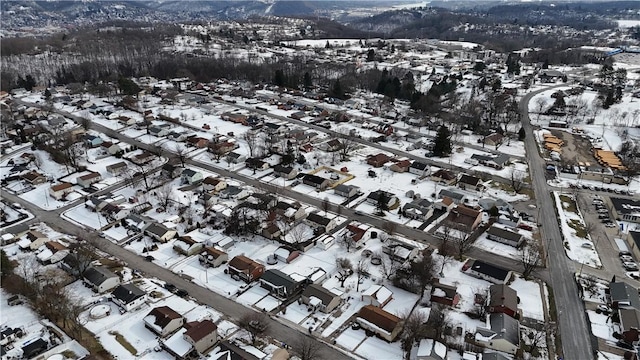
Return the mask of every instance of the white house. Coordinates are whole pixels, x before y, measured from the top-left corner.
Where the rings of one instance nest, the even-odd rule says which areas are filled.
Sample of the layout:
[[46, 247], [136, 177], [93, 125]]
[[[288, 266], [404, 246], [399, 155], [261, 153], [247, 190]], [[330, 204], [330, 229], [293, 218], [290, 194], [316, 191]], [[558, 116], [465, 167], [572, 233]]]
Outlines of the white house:
[[49, 189], [49, 192], [50, 196], [57, 200], [61, 200], [66, 195], [74, 191], [73, 189], [73, 185], [72, 184], [67, 182], [64, 182], [59, 184], [51, 186]]
[[158, 223], [151, 223], [144, 231], [147, 235], [153, 238], [158, 241], [162, 242], [166, 242], [173, 238], [177, 235], [177, 231], [173, 229], [170, 229], [163, 225]]
[[382, 308], [393, 299], [393, 292], [383, 285], [373, 285], [362, 293], [362, 301], [367, 304]]
[[126, 284], [124, 285], [119, 285], [112, 293], [112, 300], [125, 311], [130, 311], [138, 308], [146, 302], [147, 298], [147, 293], [132, 284]]
[[118, 286], [121, 282], [120, 277], [115, 274], [106, 268], [99, 266], [91, 266], [85, 270], [83, 274], [83, 282], [89, 286], [90, 286], [92, 290], [98, 293], [102, 293], [111, 290]]
[[203, 180], [203, 174], [200, 172], [189, 169], [186, 169], [182, 172], [181, 177], [182, 183], [185, 183], [191, 185], [199, 182]]

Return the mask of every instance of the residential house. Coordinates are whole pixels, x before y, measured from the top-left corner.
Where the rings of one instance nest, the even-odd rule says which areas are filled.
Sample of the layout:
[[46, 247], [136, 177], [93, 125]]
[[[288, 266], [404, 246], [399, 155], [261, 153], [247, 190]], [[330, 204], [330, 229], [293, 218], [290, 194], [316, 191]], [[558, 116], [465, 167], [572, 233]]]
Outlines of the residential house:
[[508, 353], [514, 355], [520, 347], [520, 334], [519, 321], [502, 313], [489, 314], [489, 328], [484, 328], [478, 327], [476, 330], [475, 339], [478, 344], [487, 348]]
[[108, 173], [113, 176], [118, 176], [125, 173], [127, 169], [127, 164], [124, 162], [119, 162], [109, 165], [107, 165], [106, 168], [107, 173]]
[[113, 289], [120, 285], [121, 281], [120, 277], [106, 268], [101, 266], [90, 266], [84, 271], [83, 276], [83, 282], [88, 286], [95, 292], [99, 293], [103, 293]]
[[40, 337], [32, 341], [22, 343], [20, 359], [32, 359], [41, 354], [49, 348], [49, 343]]
[[378, 307], [383, 308], [387, 304], [393, 299], [393, 293], [390, 289], [383, 285], [373, 285], [362, 293], [361, 299], [364, 303]]
[[457, 287], [452, 285], [447, 285], [438, 282], [432, 285], [430, 300], [433, 303], [437, 303], [446, 305], [454, 307], [458, 304], [460, 300], [460, 296], [457, 292]]
[[112, 300], [125, 311], [130, 311], [139, 307], [146, 302], [147, 298], [146, 292], [140, 289], [132, 284], [121, 284], [113, 290], [112, 295]]
[[188, 342], [192, 347], [195, 350], [200, 354], [204, 354], [209, 349], [213, 347], [218, 340], [217, 325], [209, 319], [200, 321], [188, 322], [184, 326], [187, 330], [183, 333], [184, 340]]
[[458, 181], [458, 187], [464, 190], [481, 190], [482, 182], [480, 178], [473, 176], [465, 174], [462, 174], [459, 180]]
[[269, 168], [270, 167], [269, 163], [257, 158], [248, 158], [245, 160], [245, 164], [247, 168], [257, 170], [265, 170]]
[[332, 139], [323, 144], [326, 151], [329, 152], [334, 152], [339, 150], [342, 149], [342, 143], [337, 139]]
[[268, 239], [274, 240], [279, 239], [282, 234], [281, 230], [280, 229], [277, 224], [273, 223], [269, 223], [265, 228], [264, 227], [261, 234]]
[[199, 262], [204, 265], [208, 267], [217, 267], [227, 262], [228, 260], [228, 254], [221, 250], [217, 249], [213, 247], [208, 246], [204, 247], [199, 256]]
[[453, 225], [456, 229], [465, 231], [470, 232], [476, 229], [479, 225], [482, 220], [482, 212], [462, 205], [458, 205], [450, 211], [445, 221]]
[[328, 289], [318, 284], [311, 284], [305, 288], [301, 295], [300, 302], [307, 305], [308, 310], [313, 312], [318, 311], [326, 313], [330, 313], [342, 303], [341, 297]]
[[640, 310], [633, 308], [619, 308], [618, 311], [618, 316], [619, 320], [620, 328], [621, 339], [620, 340], [631, 346], [637, 346], [640, 341]]
[[[210, 360], [263, 360], [268, 356], [255, 348], [248, 349], [248, 346], [238, 342], [238, 345], [227, 340], [223, 340], [219, 345], [217, 345], [209, 356]], [[289, 358], [288, 354], [283, 358], [276, 358], [277, 353], [282, 353], [279, 351], [284, 349], [277, 349], [271, 356], [270, 360], [285, 360]]]
[[43, 175], [36, 171], [29, 171], [29, 172], [22, 174], [20, 177], [27, 182], [32, 185], [38, 185], [43, 183], [47, 181], [47, 178]]
[[229, 153], [235, 149], [236, 148], [236, 144], [232, 142], [228, 141], [220, 141], [216, 142], [210, 142], [208, 145], [209, 151], [210, 151], [215, 154], [220, 155], [225, 155]]
[[317, 213], [309, 213], [304, 220], [308, 225], [317, 228], [322, 228], [324, 231], [321, 232], [329, 232], [335, 228], [336, 224], [335, 220], [322, 216]]
[[290, 223], [296, 222], [300, 220], [306, 218], [307, 214], [303, 207], [298, 203], [290, 203], [282, 201], [278, 201], [274, 209], [275, 213], [283, 218]]
[[640, 310], [640, 298], [638, 293], [638, 289], [634, 287], [626, 282], [622, 281], [616, 282], [611, 282], [609, 286], [609, 301], [612, 305], [613, 308], [632, 308]]
[[430, 179], [438, 183], [446, 185], [451, 185], [455, 183], [457, 179], [457, 176], [452, 172], [448, 170], [443, 169], [439, 169], [431, 175]]
[[321, 191], [326, 189], [331, 183], [331, 180], [315, 175], [311, 174], [304, 174], [303, 178], [302, 179], [304, 184], [311, 186]]
[[180, 236], [174, 241], [173, 246], [174, 251], [178, 253], [186, 256], [190, 256], [195, 254], [199, 254], [203, 248], [203, 243], [196, 241], [192, 237], [188, 236]]
[[394, 194], [386, 191], [381, 190], [377, 190], [370, 193], [367, 197], [366, 202], [372, 205], [376, 206], [380, 201], [381, 197], [385, 198], [387, 203], [386, 206], [390, 208], [400, 201]]
[[250, 196], [250, 194], [246, 189], [245, 187], [240, 187], [229, 185], [226, 188], [219, 192], [218, 196], [223, 199], [231, 199], [240, 200]]
[[285, 263], [290, 263], [300, 256], [300, 251], [296, 250], [293, 248], [289, 246], [280, 246], [275, 250], [273, 255], [276, 259]]
[[405, 242], [396, 240], [392, 238], [387, 241], [383, 246], [382, 251], [396, 261], [402, 263], [406, 263], [411, 260], [418, 256], [420, 252], [418, 248]]
[[52, 197], [57, 200], [61, 200], [68, 194], [74, 191], [73, 186], [71, 183], [66, 182], [62, 182], [62, 183], [55, 185], [51, 186], [49, 189], [49, 195]]
[[403, 173], [408, 171], [411, 165], [411, 161], [409, 160], [402, 160], [395, 162], [388, 167], [391, 171]]
[[186, 143], [191, 146], [195, 147], [199, 149], [205, 148], [209, 146], [210, 142], [208, 139], [201, 137], [195, 136], [191, 136], [186, 139]]
[[364, 225], [355, 222], [351, 222], [346, 228], [342, 235], [344, 240], [348, 240], [355, 248], [361, 248], [364, 244], [365, 241], [363, 239], [368, 229], [362, 226]]
[[497, 169], [503, 169], [510, 160], [509, 155], [505, 154], [501, 154], [494, 156], [490, 156], [478, 154], [473, 154], [471, 157], [472, 160], [474, 160], [483, 165]]
[[180, 176], [184, 170], [184, 168], [180, 166], [168, 163], [167, 163], [162, 166], [161, 174], [165, 177], [172, 178], [176, 178]]
[[487, 231], [487, 238], [494, 241], [498, 242], [515, 247], [519, 247], [522, 243], [524, 239], [522, 235], [516, 232], [492, 225]]
[[145, 234], [160, 242], [166, 242], [171, 239], [173, 239], [177, 235], [177, 231], [173, 229], [168, 228], [162, 224], [156, 222], [152, 222], [144, 231]]
[[214, 178], [210, 176], [209, 176], [204, 179], [202, 183], [204, 191], [209, 192], [213, 191], [218, 192], [226, 188], [227, 186], [227, 182], [222, 179]]
[[94, 183], [100, 181], [102, 178], [101, 174], [97, 172], [91, 172], [91, 173], [77, 177], [76, 179], [76, 183], [84, 188], [88, 188], [89, 187]]
[[487, 311], [490, 313], [503, 313], [517, 319], [519, 318], [518, 303], [518, 299], [517, 292], [505, 284], [494, 284], [489, 287], [489, 296], [487, 300]]
[[94, 148], [99, 146], [103, 143], [103, 139], [97, 136], [91, 135], [85, 135], [83, 140], [84, 140], [85, 145]]
[[108, 220], [113, 221], [118, 221], [124, 219], [130, 215], [133, 209], [133, 207], [129, 205], [125, 205], [123, 204], [119, 205], [109, 202], [103, 202], [96, 207], [96, 210], [100, 211]]
[[137, 165], [142, 165], [150, 162], [154, 159], [155, 155], [152, 153], [147, 151], [143, 151], [142, 153], [135, 155], [130, 158], [130, 161]]
[[508, 282], [511, 277], [511, 271], [502, 268], [494, 265], [489, 264], [480, 260], [473, 259], [469, 259], [462, 267], [462, 271], [469, 275], [488, 281], [495, 284], [504, 284]]
[[446, 345], [440, 342], [433, 339], [422, 339], [419, 344], [415, 360], [447, 360], [447, 352], [448, 350]]
[[356, 321], [365, 329], [373, 332], [385, 340], [391, 342], [395, 340], [402, 330], [403, 324], [402, 320], [398, 317], [378, 307], [371, 305], [365, 305], [359, 311]]
[[166, 127], [156, 126], [150, 126], [148, 129], [149, 134], [156, 137], [164, 137], [168, 135], [170, 131], [170, 129]]
[[274, 167], [274, 174], [279, 177], [289, 180], [293, 179], [297, 176], [298, 172], [293, 168], [289, 166], [277, 165], [275, 166]]
[[185, 321], [184, 317], [168, 306], [160, 306], [152, 309], [143, 319], [146, 328], [147, 328], [158, 335], [164, 337], [173, 333], [183, 326]]
[[438, 199], [444, 199], [445, 197], [451, 199], [456, 204], [460, 204], [465, 203], [467, 199], [466, 195], [460, 192], [456, 191], [452, 189], [442, 189], [438, 194]]
[[19, 241], [18, 245], [23, 249], [28, 250], [35, 251], [49, 241], [47, 236], [35, 230], [31, 230], [26, 233], [23, 240]]
[[182, 172], [181, 177], [181, 181], [183, 184], [187, 184], [192, 185], [201, 182], [203, 179], [203, 175], [201, 172], [192, 170], [193, 169], [186, 169]]
[[279, 298], [287, 299], [292, 296], [301, 289], [302, 283], [294, 279], [290, 276], [277, 269], [271, 269], [265, 271], [262, 275], [259, 280], [261, 286], [269, 291], [273, 295]]
[[381, 153], [375, 155], [371, 155], [367, 157], [367, 164], [368, 164], [377, 168], [381, 167], [385, 164], [391, 160], [391, 158], [385, 154]]
[[430, 167], [428, 164], [417, 161], [413, 161], [408, 169], [409, 173], [411, 173], [419, 176], [423, 176], [428, 175], [429, 171], [430, 171]]
[[334, 189], [334, 193], [340, 196], [342, 196], [346, 198], [350, 198], [359, 194], [360, 190], [360, 188], [356, 186], [352, 185], [338, 184], [340, 185], [335, 186]]
[[260, 278], [263, 274], [265, 270], [264, 265], [258, 263], [251, 259], [247, 257], [242, 255], [238, 255], [233, 258], [228, 264], [228, 271], [231, 276], [232, 277], [245, 282], [248, 283], [252, 282]]
[[229, 152], [231, 153], [228, 153], [225, 159], [230, 164], [238, 164], [243, 162], [246, 160], [246, 156], [243, 155], [239, 153], [233, 152]]
[[433, 202], [428, 199], [424, 198], [418, 198], [410, 202], [405, 204], [403, 208], [403, 212], [404, 216], [414, 219], [423, 221], [427, 219], [432, 216], [434, 208], [433, 207]]
[[483, 142], [485, 145], [494, 146], [502, 144], [504, 137], [504, 136], [499, 133], [494, 132], [488, 135], [483, 138]]
[[443, 212], [448, 212], [452, 210], [456, 205], [453, 199], [446, 196], [443, 197], [435, 201], [433, 206], [435, 211], [436, 210]]

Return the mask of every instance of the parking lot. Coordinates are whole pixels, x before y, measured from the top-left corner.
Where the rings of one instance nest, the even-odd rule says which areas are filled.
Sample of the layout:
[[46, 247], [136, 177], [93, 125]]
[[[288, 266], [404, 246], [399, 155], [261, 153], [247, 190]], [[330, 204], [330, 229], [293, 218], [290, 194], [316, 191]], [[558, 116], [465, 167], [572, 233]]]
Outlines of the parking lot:
[[602, 270], [598, 271], [598, 276], [605, 279], [609, 279], [614, 275], [630, 281], [630, 277], [638, 273], [638, 259], [636, 259], [630, 254], [623, 254], [614, 239], [617, 237], [622, 239], [627, 234], [619, 234], [618, 226], [611, 214], [611, 210], [607, 207], [605, 199], [606, 195], [600, 195], [585, 191], [580, 191], [577, 196], [579, 209], [583, 217], [592, 240], [595, 244], [603, 266]]

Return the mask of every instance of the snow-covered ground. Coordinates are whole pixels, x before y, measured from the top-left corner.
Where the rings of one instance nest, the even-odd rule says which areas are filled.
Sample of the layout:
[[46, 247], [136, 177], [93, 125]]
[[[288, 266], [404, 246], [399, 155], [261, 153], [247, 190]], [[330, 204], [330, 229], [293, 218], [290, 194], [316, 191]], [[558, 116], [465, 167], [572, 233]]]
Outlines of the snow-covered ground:
[[[596, 268], [600, 268], [602, 265], [589, 234], [584, 233], [584, 221], [576, 205], [575, 200], [571, 194], [561, 194], [558, 192], [553, 192], [560, 227], [562, 231], [565, 251], [570, 259], [582, 264]], [[557, 241], [560, 239], [550, 239], [550, 241]], [[572, 226], [576, 227], [581, 230], [575, 230]], [[562, 198], [566, 199], [563, 202]]]

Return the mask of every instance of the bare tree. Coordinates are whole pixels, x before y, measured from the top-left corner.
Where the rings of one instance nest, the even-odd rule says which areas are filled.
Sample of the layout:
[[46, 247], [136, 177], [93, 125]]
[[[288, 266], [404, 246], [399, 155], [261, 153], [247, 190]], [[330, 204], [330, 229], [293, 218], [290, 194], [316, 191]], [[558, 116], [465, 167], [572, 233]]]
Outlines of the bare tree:
[[189, 149], [185, 146], [181, 144], [176, 143], [173, 150], [175, 155], [179, 160], [183, 168], [185, 165], [185, 163]]
[[173, 187], [168, 183], [164, 185], [163, 186], [156, 189], [154, 191], [160, 204], [166, 209], [168, 208], [169, 204], [172, 200]]
[[449, 310], [443, 306], [438, 305], [432, 306], [427, 322], [427, 326], [431, 337], [437, 340], [442, 340], [443, 338], [445, 327], [450, 326]]
[[340, 280], [341, 287], [344, 287], [344, 284], [347, 278], [353, 274], [353, 266], [351, 262], [348, 258], [337, 258], [336, 261], [337, 269], [338, 273], [337, 275], [339, 282]]
[[354, 137], [352, 136], [347, 128], [340, 128], [337, 132], [338, 134], [337, 139], [340, 144], [339, 152], [343, 161], [348, 159], [351, 152], [357, 148], [358, 144], [354, 141]]
[[543, 266], [542, 257], [542, 250], [538, 243], [531, 244], [531, 243], [524, 246], [520, 249], [520, 260], [523, 267], [523, 271], [522, 274], [525, 279], [528, 279], [532, 272], [538, 268]]
[[254, 157], [256, 153], [256, 149], [258, 145], [258, 138], [256, 133], [250, 130], [244, 133], [241, 137], [241, 139], [242, 139], [246, 142], [249, 149], [250, 157]]
[[405, 359], [409, 360], [413, 346], [421, 340], [427, 337], [428, 333], [426, 323], [427, 325], [427, 318], [423, 312], [417, 311], [413, 311], [403, 317], [404, 321], [403, 331], [401, 339], [401, 346], [404, 352]]
[[369, 271], [369, 263], [366, 258], [362, 257], [357, 263], [355, 271], [357, 276], [357, 280], [356, 291], [360, 292], [359, 291], [359, 286], [369, 274], [368, 269]]
[[97, 258], [96, 254], [96, 250], [95, 246], [88, 241], [83, 240], [79, 240], [79, 241], [70, 245], [69, 249], [73, 251], [72, 256], [73, 260], [72, 267], [78, 276], [82, 276], [84, 272], [91, 264]]
[[287, 233], [287, 237], [288, 237], [295, 243], [301, 243], [309, 239], [309, 228], [305, 225], [301, 223], [294, 226], [290, 227]]
[[548, 102], [544, 97], [541, 96], [537, 98], [535, 102], [535, 108], [538, 115], [538, 121], [539, 121], [544, 111], [547, 106]]
[[522, 189], [524, 185], [524, 181], [525, 177], [523, 172], [512, 167], [510, 173], [510, 178], [511, 186], [516, 193], [519, 193]]
[[321, 346], [319, 342], [312, 337], [301, 334], [299, 334], [297, 339], [291, 345], [293, 351], [299, 356], [300, 360], [317, 360], [321, 358], [320, 354], [321, 350]]
[[338, 243], [345, 247], [348, 253], [356, 244], [356, 242], [351, 234], [347, 231], [342, 234], [343, 235], [338, 235], [337, 239]]
[[448, 234], [449, 240], [445, 243], [443, 238], [443, 244], [446, 244], [447, 247], [452, 247], [455, 251], [457, 255], [458, 259], [462, 259], [464, 255], [473, 245], [475, 239], [471, 236], [473, 231], [463, 226], [453, 223], [449, 221], [444, 221], [446, 222], [442, 225], [444, 234]]
[[251, 311], [240, 317], [238, 325], [249, 333], [252, 344], [255, 344], [258, 337], [263, 334], [268, 330], [269, 326], [269, 319], [264, 313]]

